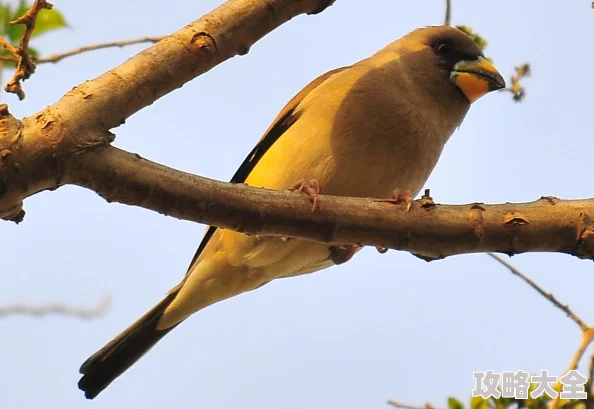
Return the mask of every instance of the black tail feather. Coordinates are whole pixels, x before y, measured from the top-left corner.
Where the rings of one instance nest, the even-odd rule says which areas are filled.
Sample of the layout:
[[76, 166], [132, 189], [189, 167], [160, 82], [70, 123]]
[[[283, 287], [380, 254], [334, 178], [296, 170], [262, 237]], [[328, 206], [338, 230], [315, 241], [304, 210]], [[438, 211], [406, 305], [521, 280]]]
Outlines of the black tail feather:
[[157, 325], [166, 308], [173, 300], [177, 294], [177, 289], [167, 295], [161, 302], [110, 342], [86, 360], [80, 368], [80, 373], [84, 375], [78, 383], [78, 388], [85, 392], [85, 397], [92, 400], [100, 393], [114, 380], [130, 367], [178, 324], [164, 330], [157, 330]]

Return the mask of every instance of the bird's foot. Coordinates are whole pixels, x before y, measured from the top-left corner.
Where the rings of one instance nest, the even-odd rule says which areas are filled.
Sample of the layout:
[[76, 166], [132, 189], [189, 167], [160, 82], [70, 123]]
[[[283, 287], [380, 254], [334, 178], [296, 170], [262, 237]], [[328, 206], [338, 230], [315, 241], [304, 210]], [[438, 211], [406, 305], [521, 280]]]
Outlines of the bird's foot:
[[308, 195], [312, 201], [313, 205], [311, 211], [313, 214], [318, 208], [317, 200], [321, 190], [319, 182], [315, 179], [312, 179], [309, 183], [301, 182], [296, 184], [291, 190], [296, 190], [303, 193]]
[[411, 194], [409, 190], [406, 190], [402, 192], [398, 190], [393, 190], [392, 194], [390, 199], [378, 199], [375, 201], [382, 202], [386, 202], [394, 204], [401, 204], [405, 203], [406, 205], [407, 212], [409, 211], [412, 205], [413, 199]]
[[333, 263], [337, 265], [342, 264], [350, 260], [354, 255], [361, 247], [357, 245], [347, 245], [345, 246], [334, 246], [330, 248], [330, 257]]

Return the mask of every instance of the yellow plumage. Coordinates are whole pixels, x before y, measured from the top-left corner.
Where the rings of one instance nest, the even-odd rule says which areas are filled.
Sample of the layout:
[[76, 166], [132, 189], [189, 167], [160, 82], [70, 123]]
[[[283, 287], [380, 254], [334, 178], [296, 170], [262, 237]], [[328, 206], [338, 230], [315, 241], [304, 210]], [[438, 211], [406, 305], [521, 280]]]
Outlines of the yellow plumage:
[[[289, 101], [235, 175], [232, 181], [272, 189], [289, 189], [302, 181], [317, 180], [324, 194], [345, 196], [388, 198], [393, 190], [417, 195], [436, 164], [448, 138], [461, 123], [470, 105], [469, 95], [476, 99], [478, 90], [486, 91], [503, 87], [503, 81], [470, 38], [458, 30], [447, 27], [431, 27], [415, 31], [388, 46], [373, 56], [352, 66], [331, 71], [315, 80]], [[255, 289], [274, 279], [313, 272], [333, 265], [330, 247], [321, 243], [241, 234], [228, 230], [210, 228], [195, 259], [182, 282], [171, 291], [164, 300], [83, 364], [81, 371], [85, 375], [78, 384], [90, 399], [94, 397], [170, 330], [195, 312], [221, 300]]]

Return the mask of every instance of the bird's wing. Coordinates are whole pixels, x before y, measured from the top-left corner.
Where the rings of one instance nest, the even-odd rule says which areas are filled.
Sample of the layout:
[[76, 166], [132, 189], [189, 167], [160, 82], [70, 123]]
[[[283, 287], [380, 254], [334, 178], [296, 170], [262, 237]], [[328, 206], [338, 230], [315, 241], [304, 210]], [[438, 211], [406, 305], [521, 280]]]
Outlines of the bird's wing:
[[[302, 113], [298, 107], [305, 97], [312, 91], [333, 75], [351, 68], [348, 66], [332, 70], [320, 76], [310, 83], [289, 101], [277, 116], [271, 125], [231, 178], [230, 183], [243, 183], [247, 178], [258, 162], [274, 143], [298, 120]], [[217, 226], [209, 226], [189, 266], [188, 273], [200, 255], [217, 229]]]

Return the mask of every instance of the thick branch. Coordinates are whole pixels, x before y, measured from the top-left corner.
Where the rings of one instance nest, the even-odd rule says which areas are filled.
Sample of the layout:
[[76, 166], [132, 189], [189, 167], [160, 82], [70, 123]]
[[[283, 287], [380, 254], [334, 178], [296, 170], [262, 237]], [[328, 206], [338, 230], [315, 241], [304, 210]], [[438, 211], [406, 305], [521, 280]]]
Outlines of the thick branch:
[[76, 87], [55, 104], [20, 122], [9, 115], [5, 107], [0, 110], [0, 218], [18, 221], [23, 218], [22, 199], [45, 189], [53, 189], [60, 185], [63, 163], [71, 156], [98, 145], [104, 145], [114, 140], [110, 130], [120, 125], [131, 115], [187, 82], [233, 56], [246, 54], [254, 43], [275, 28], [299, 14], [320, 12], [335, 0], [231, 0], [215, 10], [155, 44], [121, 65], [93, 80]]
[[254, 43], [285, 22], [302, 13], [313, 13], [333, 2], [333, 0], [231, 0], [218, 8], [145, 50], [123, 64], [93, 80], [76, 87], [52, 107], [76, 119], [78, 129], [86, 127], [100, 127], [107, 131], [121, 124], [134, 113], [226, 60], [237, 55], [246, 55]]
[[108, 201], [141, 206], [171, 216], [254, 234], [303, 238], [327, 243], [372, 245], [413, 252], [431, 258], [440, 258], [455, 254], [478, 252], [501, 252], [509, 254], [539, 251], [560, 252], [590, 259], [594, 259], [594, 223], [589, 215], [594, 215], [594, 199], [564, 201], [554, 198], [543, 198], [531, 203], [490, 205], [474, 204], [450, 206], [437, 205], [427, 198], [416, 202], [407, 213], [405, 205], [396, 205], [371, 199], [319, 196], [319, 209], [312, 214], [308, 197], [295, 192], [266, 190], [240, 184], [234, 185], [216, 181], [174, 170], [113, 147], [103, 147], [72, 157], [63, 178], [64, 182], [87, 187], [97, 192]]
[[439, 206], [428, 200], [416, 204], [410, 212], [403, 211], [401, 207], [368, 199], [320, 197], [320, 210], [312, 214], [306, 198], [295, 193], [269, 191], [213, 181], [173, 170], [109, 146], [114, 136], [109, 132], [131, 115], [177, 87], [234, 55], [246, 53], [253, 42], [297, 14], [319, 12], [334, 1], [330, 0], [232, 0], [214, 11], [154, 45], [106, 74], [73, 89], [55, 104], [35, 115], [20, 121], [11, 116], [5, 106], [0, 106], [0, 218], [18, 221], [23, 218], [22, 200], [35, 193], [70, 183], [91, 188], [110, 201], [139, 205], [165, 214], [254, 234], [295, 237], [335, 244], [363, 244], [410, 251], [429, 258], [439, 258], [454, 254], [491, 251], [512, 254], [530, 251], [555, 251], [593, 259], [594, 229], [590, 214], [594, 214], [594, 200], [562, 201], [550, 198], [527, 204]]

